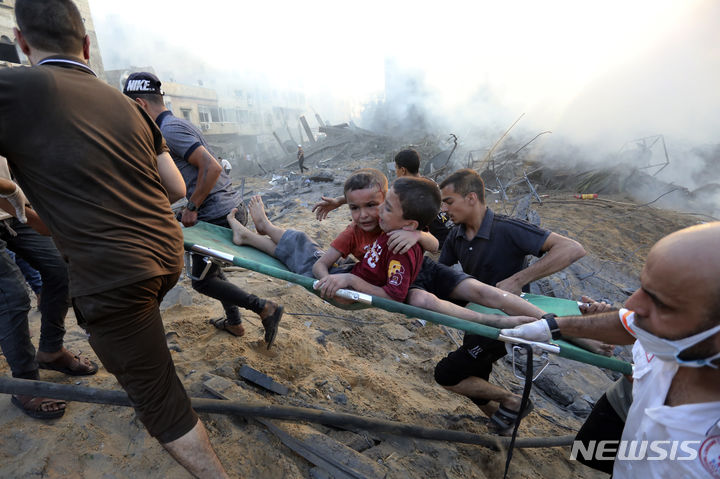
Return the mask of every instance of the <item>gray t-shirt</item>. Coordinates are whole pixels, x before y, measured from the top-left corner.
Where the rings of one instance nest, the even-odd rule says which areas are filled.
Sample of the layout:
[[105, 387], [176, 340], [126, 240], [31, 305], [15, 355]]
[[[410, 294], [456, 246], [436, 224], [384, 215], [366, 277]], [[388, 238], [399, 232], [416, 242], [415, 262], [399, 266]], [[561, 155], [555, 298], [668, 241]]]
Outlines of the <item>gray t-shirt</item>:
[[[187, 191], [186, 196], [189, 200], [197, 186], [198, 168], [186, 161], [199, 146], [203, 146], [212, 154], [209, 146], [199, 129], [187, 120], [176, 117], [169, 110], [162, 113], [157, 117], [156, 121], [170, 150], [171, 155], [185, 182]], [[223, 171], [205, 200], [198, 208], [198, 220], [208, 221], [224, 217], [240, 203], [240, 194], [232, 188], [229, 176]]]

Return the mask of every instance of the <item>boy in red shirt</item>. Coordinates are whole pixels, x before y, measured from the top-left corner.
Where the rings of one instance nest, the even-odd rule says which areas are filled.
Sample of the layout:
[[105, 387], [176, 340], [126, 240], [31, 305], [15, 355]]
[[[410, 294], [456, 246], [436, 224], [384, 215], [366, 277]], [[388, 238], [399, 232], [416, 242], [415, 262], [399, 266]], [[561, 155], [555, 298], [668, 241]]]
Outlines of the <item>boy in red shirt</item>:
[[[379, 206], [384, 202], [388, 189], [387, 179], [383, 173], [375, 169], [367, 168], [354, 172], [346, 181], [344, 187], [345, 200], [348, 204], [353, 221], [332, 243], [327, 252], [323, 252], [318, 245], [303, 232], [291, 229], [286, 229], [273, 225], [266, 216], [262, 202], [258, 196], [251, 199], [248, 206], [258, 233], [253, 233], [236, 220], [233, 211], [228, 215], [228, 221], [233, 230], [233, 240], [235, 244], [252, 246], [273, 256], [280, 260], [294, 273], [321, 278], [332, 272], [346, 272], [355, 262], [348, 259], [351, 254], [359, 260], [365, 256], [366, 251], [383, 232], [379, 225]], [[389, 233], [388, 245], [393, 253], [403, 254], [407, 252], [418, 242], [423, 249], [437, 250], [438, 242], [432, 235], [414, 230], [398, 229]], [[316, 271], [314, 266], [320, 257], [323, 261]]]
[[312, 270], [319, 279], [316, 289], [320, 290], [321, 297], [333, 297], [338, 289], [346, 288], [401, 302], [405, 300], [410, 285], [419, 272], [422, 262], [423, 248], [418, 244], [413, 244], [406, 253], [394, 253], [389, 245], [390, 235], [395, 231], [415, 231], [426, 227], [439, 211], [440, 203], [439, 189], [435, 183], [423, 178], [401, 178], [394, 182], [379, 210], [379, 224], [382, 232], [365, 253], [361, 261], [355, 265], [350, 273], [327, 274], [327, 267], [331, 258], [322, 257]]

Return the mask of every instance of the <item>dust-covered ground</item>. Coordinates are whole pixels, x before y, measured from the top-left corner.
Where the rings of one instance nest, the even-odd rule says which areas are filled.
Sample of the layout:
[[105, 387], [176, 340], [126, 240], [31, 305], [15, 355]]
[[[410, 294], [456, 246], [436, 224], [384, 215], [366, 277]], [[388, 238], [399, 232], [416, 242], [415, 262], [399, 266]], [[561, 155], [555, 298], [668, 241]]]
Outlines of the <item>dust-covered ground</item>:
[[[213, 397], [202, 387], [208, 373], [238, 380], [237, 370], [243, 365], [251, 366], [290, 388], [287, 396], [278, 396], [245, 383], [246, 390], [260, 401], [275, 404], [316, 407], [433, 427], [487, 434], [487, 420], [472, 402], [436, 386], [432, 374], [436, 363], [456, 346], [440, 327], [376, 309], [350, 312], [332, 307], [297, 285], [233, 267], [227, 272], [232, 282], [259, 296], [283, 303], [286, 311], [274, 348], [265, 350], [259, 318], [250, 312], [243, 312], [246, 335], [238, 339], [207, 324], [207, 320], [222, 316], [220, 303], [192, 292], [187, 278], [181, 280], [177, 303], [164, 310], [163, 317], [177, 371], [192, 396]], [[11, 404], [9, 395], [0, 397], [0, 477], [108, 478], [163, 477], [190, 477], [146, 432], [130, 408], [72, 402], [63, 418], [47, 422], [30, 419]], [[586, 290], [618, 303], [637, 287], [637, 277], [649, 248], [658, 238], [683, 227], [698, 223], [699, 217], [646, 207], [635, 207], [622, 197], [586, 201], [574, 200], [571, 193], [554, 192], [541, 204], [532, 204], [545, 227], [580, 241], [589, 253], [569, 272], [554, 274], [547, 286], [569, 292], [575, 300]], [[380, 465], [390, 478], [502, 478], [505, 454], [478, 446], [414, 439], [371, 433], [363, 437], [362, 453]], [[315, 478], [314, 466], [281, 443], [266, 427], [251, 419], [211, 414], [201, 414], [220, 459], [233, 477], [272, 478]], [[535, 387], [531, 396], [537, 408], [521, 425], [519, 437], [571, 435], [580, 426], [592, 403], [612, 381], [612, 375], [589, 366], [554, 358], [551, 369], [566, 392], [558, 395], [551, 389]], [[349, 223], [347, 209], [332, 213], [327, 221], [317, 222], [309, 209], [321, 194], [339, 194], [339, 181], [314, 185], [303, 183], [268, 206], [269, 216], [279, 225], [303, 230], [324, 246]], [[569, 447], [516, 450], [509, 477], [525, 478], [548, 477], [606, 477], [569, 459]], [[75, 379], [56, 372], [41, 371], [41, 380], [119, 390], [116, 380], [102, 368], [96, 376]], [[67, 319], [67, 347], [95, 358], [71, 312]], [[513, 376], [510, 365], [500, 361], [490, 380], [519, 391], [523, 384]], [[248, 178], [245, 191], [269, 192], [269, 177]], [[31, 328], [36, 342], [39, 332], [39, 312], [31, 313]], [[340, 177], [358, 166], [381, 166], [359, 162], [334, 173]], [[489, 205], [500, 212], [511, 208], [490, 198]], [[347, 437], [326, 427], [315, 427], [335, 438]], [[0, 374], [11, 375], [6, 361], [0, 361]]]

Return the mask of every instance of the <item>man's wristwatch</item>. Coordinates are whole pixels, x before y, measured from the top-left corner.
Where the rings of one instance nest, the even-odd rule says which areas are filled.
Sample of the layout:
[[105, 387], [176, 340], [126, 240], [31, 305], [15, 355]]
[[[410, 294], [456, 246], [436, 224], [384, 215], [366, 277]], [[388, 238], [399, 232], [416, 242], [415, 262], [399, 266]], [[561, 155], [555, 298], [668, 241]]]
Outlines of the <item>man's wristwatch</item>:
[[198, 210], [198, 208], [192, 201], [188, 200], [186, 205], [185, 208], [189, 211], [194, 212]]
[[562, 338], [557, 321], [556, 320], [557, 315], [552, 313], [548, 313], [542, 316], [542, 317], [547, 323], [550, 330], [552, 340], [557, 340]]

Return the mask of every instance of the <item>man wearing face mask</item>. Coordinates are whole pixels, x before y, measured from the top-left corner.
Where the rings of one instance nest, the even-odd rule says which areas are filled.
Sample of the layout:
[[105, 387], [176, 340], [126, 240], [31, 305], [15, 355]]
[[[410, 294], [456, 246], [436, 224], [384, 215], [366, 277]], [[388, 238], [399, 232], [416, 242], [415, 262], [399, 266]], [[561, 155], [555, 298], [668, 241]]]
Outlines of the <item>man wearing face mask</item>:
[[562, 336], [591, 338], [615, 344], [634, 344], [633, 402], [629, 410], [622, 438], [626, 445], [636, 440], [637, 450], [644, 446], [638, 441], [649, 441], [642, 460], [629, 460], [627, 448], [624, 454], [618, 452], [613, 471], [613, 478], [669, 477], [720, 478], [720, 249], [716, 248], [720, 234], [720, 221], [680, 230], [662, 239], [651, 249], [641, 276], [641, 286], [626, 302], [626, 309], [585, 316], [544, 319], [501, 332], [506, 335], [537, 341], [548, 341]]

